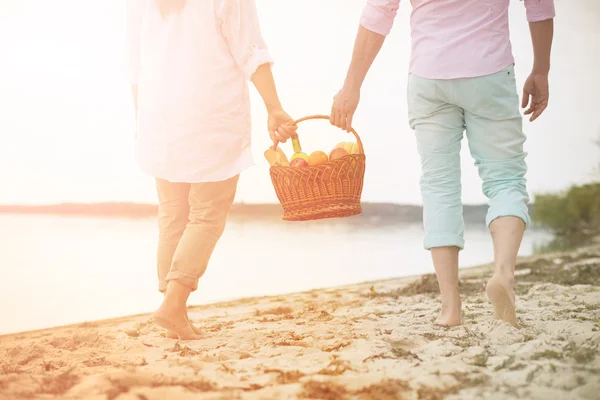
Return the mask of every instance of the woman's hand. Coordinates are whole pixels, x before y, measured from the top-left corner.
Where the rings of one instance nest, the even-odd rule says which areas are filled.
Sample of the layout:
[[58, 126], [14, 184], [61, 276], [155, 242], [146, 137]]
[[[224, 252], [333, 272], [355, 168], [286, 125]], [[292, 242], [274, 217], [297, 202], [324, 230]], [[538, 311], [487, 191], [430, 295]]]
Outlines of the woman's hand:
[[268, 111], [268, 128], [271, 139], [275, 145], [277, 142], [285, 143], [290, 138], [296, 137], [297, 126], [294, 123], [294, 119], [287, 114], [282, 108], [276, 108]]
[[268, 113], [268, 128], [271, 139], [275, 145], [279, 142], [284, 143], [291, 137], [295, 137], [297, 128], [294, 124], [294, 120], [283, 110], [277, 92], [270, 64], [267, 63], [260, 66], [252, 76], [252, 81], [262, 98]]

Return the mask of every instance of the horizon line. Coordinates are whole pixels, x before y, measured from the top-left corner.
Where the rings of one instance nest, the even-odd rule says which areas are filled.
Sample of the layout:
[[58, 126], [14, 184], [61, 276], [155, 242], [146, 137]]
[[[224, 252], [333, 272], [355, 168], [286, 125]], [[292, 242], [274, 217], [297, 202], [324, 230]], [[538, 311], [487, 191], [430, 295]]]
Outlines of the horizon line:
[[[68, 206], [94, 206], [105, 205], [103, 206], [117, 205], [140, 206], [140, 207], [151, 206], [157, 206], [159, 203], [146, 202], [124, 201], [104, 201], [82, 202], [68, 202], [42, 203], [38, 204], [24, 203], [0, 203], [0, 209], [13, 208], [42, 208]], [[393, 206], [416, 207], [423, 207], [423, 204], [394, 202], [390, 201], [361, 201], [361, 204], [366, 205], [380, 205]], [[281, 204], [277, 202], [257, 202], [235, 201], [233, 205], [262, 206], [278, 206]], [[470, 207], [488, 206], [486, 203], [463, 203], [463, 206]], [[532, 205], [533, 201], [529, 204]]]

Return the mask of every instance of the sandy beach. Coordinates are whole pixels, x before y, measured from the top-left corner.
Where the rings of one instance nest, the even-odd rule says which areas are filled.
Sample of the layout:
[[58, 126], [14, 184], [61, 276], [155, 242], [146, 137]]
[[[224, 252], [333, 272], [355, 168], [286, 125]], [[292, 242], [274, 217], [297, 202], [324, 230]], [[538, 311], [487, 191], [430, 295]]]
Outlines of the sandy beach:
[[254, 298], [190, 308], [190, 318], [206, 332], [203, 340], [188, 342], [167, 339], [146, 315], [76, 325], [0, 337], [0, 399], [89, 399], [106, 400], [213, 399], [551, 399], [598, 399], [600, 390], [600, 246], [521, 260], [518, 266], [517, 303], [520, 330], [494, 319], [483, 289], [492, 269], [490, 265], [461, 271], [464, 319], [462, 327], [444, 328], [432, 325], [438, 313], [437, 283], [432, 275], [383, 281], [274, 297]]

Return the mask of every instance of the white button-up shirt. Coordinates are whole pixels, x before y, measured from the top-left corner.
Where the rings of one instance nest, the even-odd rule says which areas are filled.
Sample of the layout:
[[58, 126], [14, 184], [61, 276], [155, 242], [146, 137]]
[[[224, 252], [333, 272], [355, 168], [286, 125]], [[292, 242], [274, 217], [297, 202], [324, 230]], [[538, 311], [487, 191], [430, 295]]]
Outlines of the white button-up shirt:
[[251, 141], [251, 125], [248, 81], [260, 65], [272, 62], [261, 34], [254, 0], [188, 0], [183, 10], [163, 18], [154, 0], [128, 0], [128, 63], [130, 83], [138, 85], [138, 99], [136, 145], [136, 158], [143, 171], [151, 176], [174, 182], [207, 182], [225, 180], [238, 174], [253, 163], [250, 147]]

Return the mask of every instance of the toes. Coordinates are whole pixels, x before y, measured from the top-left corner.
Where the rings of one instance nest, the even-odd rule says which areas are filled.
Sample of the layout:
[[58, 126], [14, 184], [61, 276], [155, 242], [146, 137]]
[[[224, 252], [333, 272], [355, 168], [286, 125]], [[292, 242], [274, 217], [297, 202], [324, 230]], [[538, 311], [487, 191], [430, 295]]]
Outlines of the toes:
[[200, 336], [202, 335], [202, 331], [198, 328], [192, 324], [190, 322], [190, 325], [195, 334]]

